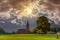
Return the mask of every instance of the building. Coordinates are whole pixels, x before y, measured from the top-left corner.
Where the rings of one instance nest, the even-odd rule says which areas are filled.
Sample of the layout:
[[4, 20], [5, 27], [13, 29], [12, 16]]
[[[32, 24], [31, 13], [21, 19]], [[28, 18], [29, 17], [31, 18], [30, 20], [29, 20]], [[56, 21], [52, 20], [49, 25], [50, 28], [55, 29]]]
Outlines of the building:
[[24, 34], [30, 32], [29, 24], [27, 20], [26, 28], [24, 29], [18, 29], [16, 33], [19, 34]]
[[27, 20], [26, 28], [26, 32], [30, 32], [29, 24]]
[[26, 30], [24, 29], [18, 29], [16, 33], [19, 34], [25, 34], [26, 32]]

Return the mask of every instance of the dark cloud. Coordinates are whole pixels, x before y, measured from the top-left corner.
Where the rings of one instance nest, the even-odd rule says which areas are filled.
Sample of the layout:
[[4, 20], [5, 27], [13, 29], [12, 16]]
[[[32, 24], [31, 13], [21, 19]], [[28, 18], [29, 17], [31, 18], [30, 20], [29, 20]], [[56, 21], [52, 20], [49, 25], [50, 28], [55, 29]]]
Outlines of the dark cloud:
[[[24, 8], [24, 5], [27, 6], [29, 2], [28, 1], [32, 2], [34, 0], [6, 0], [4, 1], [8, 1], [6, 3], [2, 2], [5, 0], [1, 0], [0, 1], [0, 11], [5, 11], [9, 9], [11, 6], [13, 8], [20, 9]], [[59, 7], [60, 3], [60, 0], [47, 0], [47, 2], [44, 2], [44, 0], [41, 0], [39, 4], [41, 5], [45, 5], [46, 7], [46, 9], [51, 10], [55, 10], [55, 8], [59, 8], [57, 9], [60, 10], [60, 5]]]
[[3, 1], [1, 0], [0, 0], [1, 3]]
[[[26, 2], [29, 0], [0, 0], [0, 11], [5, 11], [9, 9], [9, 8], [13, 8], [20, 9], [24, 8], [24, 5], [26, 5], [30, 2]], [[31, 1], [32, 0], [30, 0], [30, 1]], [[5, 1], [5, 2], [4, 3], [4, 1]]]
[[8, 1], [6, 2], [3, 1], [5, 0], [0, 0], [0, 12], [4, 11], [8, 11], [10, 7], [11, 8], [17, 8], [17, 4], [20, 2], [22, 2], [22, 0], [6, 0], [4, 1]]
[[60, 0], [47, 0], [50, 2], [54, 4], [60, 4]]
[[44, 5], [46, 8], [46, 10], [55, 11], [56, 10], [60, 10], [60, 0], [49, 0], [43, 1], [41, 0], [39, 4], [42, 5]]
[[10, 7], [9, 8], [8, 4], [1, 4], [0, 7], [0, 12], [5, 11], [7, 11]]

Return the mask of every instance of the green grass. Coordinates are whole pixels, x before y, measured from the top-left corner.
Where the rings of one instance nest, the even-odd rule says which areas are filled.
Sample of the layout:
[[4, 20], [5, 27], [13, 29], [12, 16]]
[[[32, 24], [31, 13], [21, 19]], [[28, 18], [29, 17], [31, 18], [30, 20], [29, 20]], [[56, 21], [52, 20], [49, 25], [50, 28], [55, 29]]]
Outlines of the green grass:
[[14, 34], [10, 35], [0, 35], [0, 40], [60, 40], [60, 38], [57, 39], [56, 36], [57, 38], [56, 34], [47, 34], [49, 35], [45, 34], [47, 35], [43, 34]]

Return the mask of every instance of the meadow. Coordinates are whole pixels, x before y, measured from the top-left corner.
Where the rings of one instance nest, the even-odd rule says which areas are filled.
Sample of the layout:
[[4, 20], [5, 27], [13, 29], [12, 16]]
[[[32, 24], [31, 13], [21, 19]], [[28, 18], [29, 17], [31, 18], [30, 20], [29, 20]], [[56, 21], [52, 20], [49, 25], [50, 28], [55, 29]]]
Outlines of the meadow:
[[[60, 40], [60, 38], [57, 39], [57, 35], [55, 34], [12, 34], [8, 35], [0, 35], [0, 40]], [[60, 37], [60, 36], [59, 35], [59, 37]]]

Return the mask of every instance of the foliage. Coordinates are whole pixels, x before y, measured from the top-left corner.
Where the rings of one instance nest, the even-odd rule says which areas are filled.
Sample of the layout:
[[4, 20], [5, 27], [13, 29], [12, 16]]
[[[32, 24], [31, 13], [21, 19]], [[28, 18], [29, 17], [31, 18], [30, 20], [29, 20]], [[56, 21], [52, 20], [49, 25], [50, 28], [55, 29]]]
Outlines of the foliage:
[[51, 31], [56, 33], [59, 32], [60, 32], [60, 27], [54, 27], [56, 28], [51, 28]]
[[50, 31], [50, 24], [47, 18], [48, 17], [42, 16], [38, 18], [36, 22], [37, 22], [37, 27], [34, 29], [33, 30], [34, 33], [48, 33], [46, 32]]
[[5, 34], [5, 30], [4, 32], [3, 28], [0, 28], [0, 34]]

